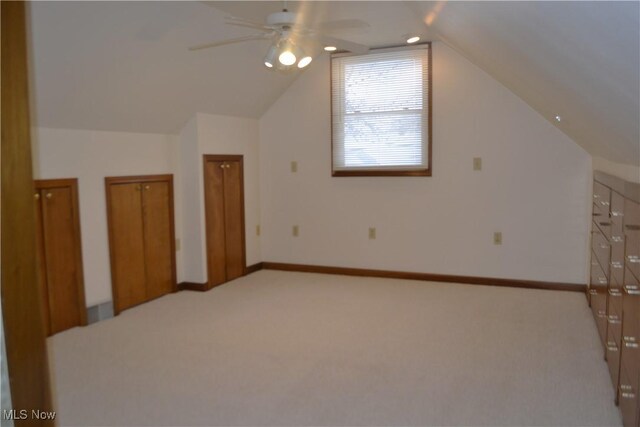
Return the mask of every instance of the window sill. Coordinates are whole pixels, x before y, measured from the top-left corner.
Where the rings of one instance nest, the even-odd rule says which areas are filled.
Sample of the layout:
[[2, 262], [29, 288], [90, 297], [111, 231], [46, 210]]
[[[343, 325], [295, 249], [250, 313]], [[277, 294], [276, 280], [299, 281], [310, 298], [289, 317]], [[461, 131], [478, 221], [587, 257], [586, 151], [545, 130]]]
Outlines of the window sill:
[[335, 177], [409, 177], [428, 177], [432, 176], [432, 172], [430, 168], [429, 169], [417, 170], [348, 170], [332, 171], [332, 176]]

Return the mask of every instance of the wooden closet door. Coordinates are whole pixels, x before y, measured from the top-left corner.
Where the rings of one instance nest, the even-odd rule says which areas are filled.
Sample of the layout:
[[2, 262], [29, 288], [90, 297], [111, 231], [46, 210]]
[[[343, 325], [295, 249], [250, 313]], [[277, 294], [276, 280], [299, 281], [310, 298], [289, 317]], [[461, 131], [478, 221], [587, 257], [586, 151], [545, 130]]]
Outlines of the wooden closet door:
[[153, 182], [143, 183], [143, 209], [144, 241], [146, 269], [146, 281], [147, 299], [157, 298], [171, 292], [174, 286], [173, 267], [173, 240], [172, 217], [171, 213], [173, 208], [171, 191], [169, 182]]
[[119, 312], [127, 308], [146, 301], [146, 281], [145, 258], [142, 206], [142, 185], [138, 183], [131, 183], [127, 184], [117, 184], [108, 186], [110, 213], [109, 218], [110, 246], [114, 292], [116, 296], [115, 301], [115, 311]]
[[51, 335], [51, 331], [49, 307], [49, 303], [47, 283], [45, 252], [44, 233], [42, 213], [43, 205], [42, 199], [44, 191], [37, 189], [34, 196], [36, 203], [36, 242], [37, 256], [38, 282], [41, 290], [42, 300], [43, 317], [45, 326], [45, 331], [47, 335]]
[[78, 296], [78, 268], [76, 256], [78, 237], [76, 233], [75, 221], [73, 209], [73, 196], [70, 186], [60, 188], [50, 188], [42, 190], [42, 225], [44, 233], [44, 252], [46, 268], [46, 275], [49, 305], [50, 333], [53, 334], [81, 324], [82, 320], [81, 310], [85, 309], [80, 303]]
[[239, 161], [226, 161], [224, 171], [224, 212], [225, 234], [226, 256], [226, 276], [227, 281], [243, 276], [245, 268], [244, 253], [244, 224], [242, 176], [242, 168]]
[[207, 244], [208, 287], [212, 287], [221, 284], [227, 281], [227, 271], [226, 267], [227, 259], [226, 251], [225, 220], [225, 195], [224, 186], [225, 162], [221, 161], [205, 161], [205, 201]]

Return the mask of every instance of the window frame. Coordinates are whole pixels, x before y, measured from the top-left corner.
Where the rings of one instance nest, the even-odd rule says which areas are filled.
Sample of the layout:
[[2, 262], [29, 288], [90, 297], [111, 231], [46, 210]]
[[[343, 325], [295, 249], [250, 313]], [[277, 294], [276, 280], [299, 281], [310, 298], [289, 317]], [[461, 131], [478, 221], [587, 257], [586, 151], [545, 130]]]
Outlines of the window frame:
[[[330, 55], [329, 84], [331, 139], [331, 154], [330, 158], [331, 164], [332, 177], [378, 177], [382, 176], [393, 177], [432, 177], [433, 167], [432, 149], [433, 145], [432, 121], [433, 113], [432, 91], [433, 85], [432, 46], [432, 42], [424, 42], [413, 45], [371, 49], [368, 53], [362, 54], [356, 54], [344, 51], [335, 52]], [[427, 80], [427, 87], [428, 95], [427, 104], [428, 108], [427, 117], [428, 122], [427, 131], [427, 167], [422, 169], [373, 169], [335, 170], [334, 165], [334, 146], [333, 95], [333, 76], [334, 58], [352, 56], [365, 56], [371, 53], [381, 53], [386, 51], [390, 52], [394, 51], [415, 49], [417, 48], [426, 49], [428, 57]]]

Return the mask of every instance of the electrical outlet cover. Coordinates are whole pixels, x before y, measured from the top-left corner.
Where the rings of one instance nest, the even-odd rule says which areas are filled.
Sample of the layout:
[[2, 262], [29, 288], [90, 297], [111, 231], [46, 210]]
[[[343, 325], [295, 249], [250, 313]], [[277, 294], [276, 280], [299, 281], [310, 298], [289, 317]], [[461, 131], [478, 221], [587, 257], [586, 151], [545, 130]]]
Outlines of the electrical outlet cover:
[[500, 232], [494, 232], [494, 244], [497, 245], [501, 245], [502, 243], [502, 233]]

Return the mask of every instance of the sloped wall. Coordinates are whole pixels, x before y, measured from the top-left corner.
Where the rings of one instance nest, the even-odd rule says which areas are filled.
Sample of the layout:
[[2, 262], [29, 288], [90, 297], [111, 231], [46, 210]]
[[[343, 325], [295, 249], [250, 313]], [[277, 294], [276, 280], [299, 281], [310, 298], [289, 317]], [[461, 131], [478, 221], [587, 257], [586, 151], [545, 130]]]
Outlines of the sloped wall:
[[593, 170], [601, 171], [631, 182], [640, 183], [640, 167], [627, 164], [616, 163], [600, 157], [593, 157]]
[[[260, 120], [260, 161], [262, 237], [262, 258], [266, 261], [520, 279], [586, 283], [590, 214], [591, 156], [507, 89], [442, 43], [434, 43], [433, 177], [331, 177], [329, 62], [327, 57], [317, 59]], [[472, 171], [472, 157], [482, 157], [483, 171]], [[503, 232], [503, 245], [493, 245], [493, 231]], [[368, 227], [377, 227], [377, 240], [368, 240]], [[290, 161], [298, 161], [298, 173], [290, 172]], [[292, 225], [300, 226], [300, 237], [292, 237]]]

